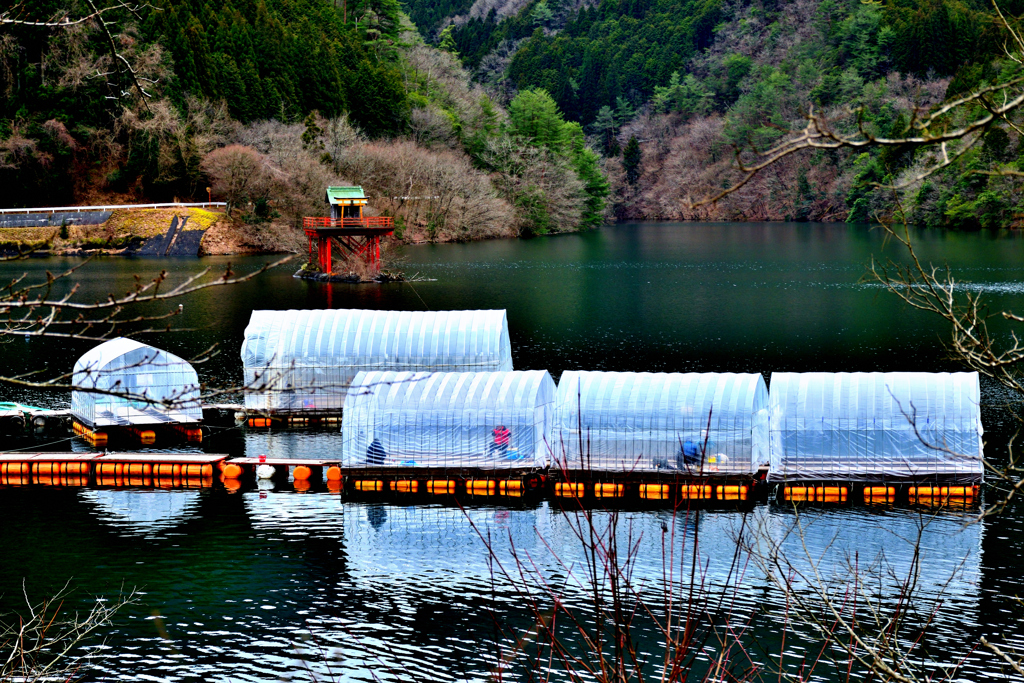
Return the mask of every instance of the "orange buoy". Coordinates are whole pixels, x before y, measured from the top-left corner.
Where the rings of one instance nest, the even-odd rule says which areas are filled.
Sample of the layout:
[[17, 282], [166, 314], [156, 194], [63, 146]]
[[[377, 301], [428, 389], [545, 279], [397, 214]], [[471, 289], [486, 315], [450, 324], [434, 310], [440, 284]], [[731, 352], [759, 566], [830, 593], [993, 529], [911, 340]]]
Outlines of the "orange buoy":
[[310, 467], [303, 465], [298, 465], [293, 470], [293, 479], [296, 481], [307, 481], [311, 478], [312, 471]]
[[812, 487], [802, 486], [786, 486], [784, 489], [784, 500], [797, 502], [814, 501], [814, 490]]
[[467, 493], [475, 495], [493, 495], [496, 488], [496, 482], [493, 480], [487, 480], [472, 479], [466, 480], [465, 484]]
[[594, 484], [594, 491], [595, 497], [602, 498], [621, 497], [624, 492], [624, 485], [620, 483], [614, 483], [600, 482]]
[[559, 482], [555, 484], [555, 492], [557, 496], [566, 497], [582, 497], [584, 494], [584, 484], [580, 483]]
[[427, 482], [427, 489], [428, 493], [440, 495], [449, 495], [455, 493], [456, 483], [450, 480], [431, 480]]
[[326, 477], [327, 481], [342, 481], [342, 475], [341, 468], [337, 466], [332, 466], [327, 469], [326, 473]]
[[229, 463], [223, 467], [222, 471], [224, 478], [231, 479], [239, 479], [243, 473], [242, 467], [237, 464]]
[[159, 477], [177, 477], [181, 476], [182, 470], [182, 466], [179, 464], [171, 464], [162, 463], [154, 465], [153, 474]]
[[697, 500], [710, 499], [712, 490], [710, 485], [684, 485], [680, 487], [680, 497], [684, 499], [693, 500]]
[[868, 504], [873, 503], [877, 503], [894, 502], [895, 498], [895, 487], [879, 486], [872, 487], [867, 485], [863, 490], [863, 494], [864, 502]]
[[211, 464], [186, 464], [181, 466], [181, 476], [194, 478], [198, 477], [205, 478], [212, 478], [213, 472], [213, 468]]
[[91, 464], [88, 462], [83, 462], [80, 461], [76, 462], [66, 462], [64, 472], [70, 475], [88, 475], [91, 471]]
[[124, 471], [124, 463], [110, 463], [102, 462], [97, 464], [96, 471], [97, 475], [106, 477], [113, 476], [121, 476]]
[[400, 480], [390, 482], [390, 489], [393, 491], [407, 493], [414, 493], [418, 492], [418, 481]]
[[669, 494], [669, 485], [661, 484], [641, 484], [639, 491], [641, 498], [659, 500], [668, 498]]
[[379, 480], [357, 480], [353, 482], [354, 488], [359, 491], [370, 492], [378, 492], [383, 490], [383, 482]]
[[29, 474], [31, 471], [31, 464], [27, 462], [6, 462], [0, 465], [0, 474], [8, 474], [12, 475]]
[[827, 487], [818, 487], [816, 491], [816, 498], [818, 502], [845, 502], [847, 499], [847, 487]]
[[500, 494], [512, 497], [521, 497], [523, 494], [523, 480], [515, 479], [510, 480], [503, 480], [499, 482], [498, 490]]
[[249, 418], [248, 423], [249, 427], [271, 427], [271, 420], [268, 418]]
[[32, 464], [33, 474], [42, 475], [59, 475], [65, 471], [65, 463], [61, 462], [37, 462]]
[[744, 485], [724, 485], [717, 487], [716, 492], [719, 500], [747, 500], [748, 487]]
[[148, 476], [152, 474], [152, 465], [149, 463], [129, 463], [124, 466], [124, 474], [131, 476]]

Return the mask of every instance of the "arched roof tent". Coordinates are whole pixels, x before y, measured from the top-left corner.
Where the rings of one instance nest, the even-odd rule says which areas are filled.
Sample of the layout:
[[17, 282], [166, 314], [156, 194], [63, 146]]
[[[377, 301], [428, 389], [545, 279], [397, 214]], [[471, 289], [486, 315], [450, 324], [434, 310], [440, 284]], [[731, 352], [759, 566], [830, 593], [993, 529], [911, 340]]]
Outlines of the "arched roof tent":
[[375, 370], [460, 372], [512, 370], [511, 348], [505, 310], [419, 312], [352, 310], [288, 310], [284, 311], [253, 311], [241, 350], [247, 389], [246, 408], [273, 412], [336, 411], [343, 406], [348, 385], [358, 372]]
[[936, 479], [957, 482], [979, 482], [983, 475], [979, 379], [977, 373], [772, 373], [770, 399], [770, 479], [775, 481], [810, 480], [867, 481]]
[[343, 421], [342, 460], [346, 466], [410, 466], [499, 469], [546, 466], [554, 411], [555, 384], [547, 371], [521, 371], [517, 372], [438, 373], [360, 372], [355, 378], [344, 405]]
[[680, 471], [685, 473], [750, 474], [767, 462], [768, 393], [761, 374], [703, 373], [646, 373], [569, 371], [562, 373], [557, 392], [557, 425], [552, 446], [554, 465], [572, 470], [587, 469], [624, 472], [637, 471]]
[[188, 362], [169, 352], [126, 338], [116, 338], [91, 349], [76, 362], [73, 373], [72, 416], [89, 427], [120, 426], [171, 423], [195, 423], [202, 420], [198, 374]]

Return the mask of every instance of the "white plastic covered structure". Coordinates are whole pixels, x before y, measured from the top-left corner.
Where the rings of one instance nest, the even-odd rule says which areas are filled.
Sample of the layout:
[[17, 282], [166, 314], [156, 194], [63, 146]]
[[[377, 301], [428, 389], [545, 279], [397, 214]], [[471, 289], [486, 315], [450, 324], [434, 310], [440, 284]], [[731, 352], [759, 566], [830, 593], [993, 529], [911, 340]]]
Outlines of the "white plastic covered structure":
[[91, 349], [76, 362], [73, 373], [72, 416], [89, 427], [120, 426], [171, 423], [196, 423], [202, 420], [199, 379], [196, 372], [188, 362], [169, 352], [126, 338], [116, 338]]
[[544, 466], [548, 463], [548, 448], [554, 416], [555, 384], [547, 371], [448, 373], [360, 372], [355, 378], [344, 405], [342, 433], [342, 459], [345, 466], [424, 467], [499, 469]]
[[271, 311], [259, 310], [252, 313], [241, 351], [247, 388], [246, 405], [247, 409], [274, 412], [335, 411], [343, 407], [348, 386], [358, 372], [375, 370], [445, 372], [512, 371], [511, 347], [505, 310], [416, 312], [355, 310], [301, 310]]
[[667, 471], [694, 474], [745, 474], [754, 472], [768, 461], [768, 392], [761, 374], [703, 373], [646, 373], [569, 371], [562, 374], [557, 391], [557, 428], [552, 446], [554, 465], [568, 469], [588, 469], [624, 472], [647, 471]]
[[867, 481], [940, 479], [956, 482], [980, 481], [983, 474], [979, 379], [977, 373], [900, 373], [774, 373], [771, 378], [770, 407], [771, 481], [818, 480]]

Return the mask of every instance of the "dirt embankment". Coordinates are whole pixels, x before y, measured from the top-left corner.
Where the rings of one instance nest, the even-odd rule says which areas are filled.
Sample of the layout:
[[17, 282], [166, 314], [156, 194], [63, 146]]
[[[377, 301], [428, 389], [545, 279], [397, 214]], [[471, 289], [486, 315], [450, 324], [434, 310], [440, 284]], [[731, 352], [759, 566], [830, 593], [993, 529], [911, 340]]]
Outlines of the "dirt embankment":
[[249, 254], [282, 251], [282, 247], [259, 238], [252, 230], [221, 213], [196, 208], [180, 209], [124, 210], [114, 211], [106, 222], [98, 225], [80, 225], [14, 228], [0, 228], [0, 251], [7, 253], [27, 252], [71, 255], [84, 253], [129, 254], [137, 253], [154, 240], [162, 240], [167, 233], [174, 218], [187, 218], [181, 229], [182, 233], [204, 232], [198, 247], [199, 255], [214, 255]]

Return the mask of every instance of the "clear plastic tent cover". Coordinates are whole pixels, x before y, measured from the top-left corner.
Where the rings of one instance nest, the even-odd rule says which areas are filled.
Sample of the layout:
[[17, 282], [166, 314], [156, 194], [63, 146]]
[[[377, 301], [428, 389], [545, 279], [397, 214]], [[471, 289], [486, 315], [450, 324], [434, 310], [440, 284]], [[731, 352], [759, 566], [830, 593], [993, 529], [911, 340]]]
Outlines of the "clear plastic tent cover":
[[982, 479], [982, 432], [978, 373], [774, 373], [771, 378], [770, 406], [771, 422], [770, 432], [771, 480], [830, 480], [871, 481], [933, 477], [951, 481], [972, 482]]
[[[171, 423], [194, 423], [202, 420], [198, 374], [189, 363], [173, 354], [127, 338], [116, 338], [95, 347], [81, 357], [74, 366], [73, 383], [82, 389], [72, 392], [72, 416], [89, 426], [114, 426]], [[88, 390], [121, 394], [126, 396], [98, 393]]]
[[417, 312], [353, 310], [289, 310], [285, 311], [253, 311], [241, 351], [247, 388], [246, 407], [252, 410], [290, 412], [336, 410], [343, 407], [348, 386], [358, 372], [375, 370], [445, 372], [512, 371], [511, 347], [505, 310]]
[[570, 371], [563, 373], [557, 389], [556, 431], [552, 445], [554, 465], [571, 469], [592, 469], [614, 471], [679, 471], [691, 473], [752, 473], [768, 461], [768, 393], [761, 374], [584, 372]]
[[347, 466], [411, 466], [496, 469], [543, 466], [548, 462], [548, 447], [554, 416], [555, 383], [546, 371], [524, 371], [520, 372], [428, 373], [359, 372], [345, 402], [343, 416], [342, 461]]

